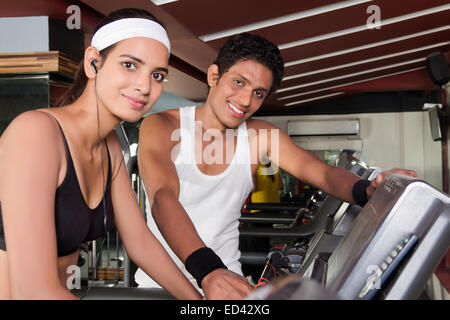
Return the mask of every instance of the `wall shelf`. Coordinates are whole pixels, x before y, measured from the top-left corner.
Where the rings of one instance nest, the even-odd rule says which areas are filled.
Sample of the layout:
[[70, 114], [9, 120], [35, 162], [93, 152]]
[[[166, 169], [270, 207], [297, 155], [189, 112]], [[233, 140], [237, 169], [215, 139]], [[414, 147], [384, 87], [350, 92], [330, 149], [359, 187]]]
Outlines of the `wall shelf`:
[[44, 73], [51, 72], [68, 78], [73, 79], [78, 67], [78, 62], [74, 59], [60, 51], [49, 51], [47, 52], [37, 52], [15, 53], [6, 53], [0, 54], [0, 74], [23, 74]]

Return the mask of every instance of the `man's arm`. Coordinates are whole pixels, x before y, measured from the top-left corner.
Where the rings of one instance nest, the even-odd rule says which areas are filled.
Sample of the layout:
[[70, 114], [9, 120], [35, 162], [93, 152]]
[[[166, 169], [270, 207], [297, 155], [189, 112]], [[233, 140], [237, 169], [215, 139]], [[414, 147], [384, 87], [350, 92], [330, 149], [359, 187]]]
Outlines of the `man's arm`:
[[183, 263], [191, 252], [205, 246], [205, 245], [198, 235], [192, 222], [181, 205], [178, 200], [180, 187], [177, 173], [171, 158], [172, 150], [176, 146], [176, 142], [170, 140], [172, 129], [164, 115], [156, 114], [147, 117], [141, 124], [139, 138], [139, 152], [138, 159], [139, 169], [145, 185], [153, 217], [167, 242]]
[[[284, 170], [298, 179], [312, 185], [337, 198], [350, 203], [356, 203], [353, 194], [353, 188], [356, 182], [361, 181], [360, 177], [346, 169], [329, 165], [318, 158], [311, 153], [298, 146], [280, 129], [269, 123], [265, 122], [259, 126], [264, 126], [270, 130], [278, 130], [278, 134], [269, 135], [267, 152], [272, 161], [276, 163]], [[376, 188], [388, 174], [397, 173], [417, 177], [417, 174], [413, 170], [397, 169], [393, 169], [383, 172], [366, 187], [365, 189], [368, 199], [372, 195]], [[273, 138], [277, 138], [276, 142]]]
[[[188, 215], [178, 200], [180, 189], [179, 180], [172, 157], [175, 157], [173, 153], [180, 141], [171, 141], [172, 132], [178, 128], [171, 124], [170, 115], [163, 113], [148, 116], [142, 123], [140, 128], [138, 161], [141, 175], [145, 185], [150, 204], [153, 217], [161, 233], [171, 248], [183, 263], [194, 253], [206, 246], [198, 234]], [[201, 285], [207, 298], [226, 299], [245, 297], [251, 291], [251, 287], [243, 277], [225, 269], [216, 269], [205, 276], [201, 281]]]

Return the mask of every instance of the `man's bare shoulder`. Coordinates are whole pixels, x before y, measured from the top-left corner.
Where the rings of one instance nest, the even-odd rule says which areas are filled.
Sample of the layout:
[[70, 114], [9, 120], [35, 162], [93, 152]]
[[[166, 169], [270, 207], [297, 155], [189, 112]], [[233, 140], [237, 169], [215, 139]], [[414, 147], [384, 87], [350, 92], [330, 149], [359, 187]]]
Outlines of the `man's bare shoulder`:
[[157, 130], [159, 132], [171, 132], [179, 127], [180, 119], [179, 113], [179, 109], [170, 109], [165, 111], [148, 115], [142, 122], [140, 129], [146, 132], [153, 132]]
[[279, 129], [278, 127], [271, 123], [267, 121], [258, 119], [248, 119], [246, 123], [248, 129], [253, 129], [257, 130], [264, 129]]

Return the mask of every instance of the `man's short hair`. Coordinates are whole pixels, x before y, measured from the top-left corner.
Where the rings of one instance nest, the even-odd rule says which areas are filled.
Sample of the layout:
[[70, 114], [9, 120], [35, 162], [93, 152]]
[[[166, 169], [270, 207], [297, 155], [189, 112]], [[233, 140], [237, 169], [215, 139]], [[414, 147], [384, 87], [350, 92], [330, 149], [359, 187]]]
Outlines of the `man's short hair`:
[[281, 82], [284, 74], [284, 63], [279, 50], [277, 46], [259, 35], [247, 33], [241, 33], [230, 37], [222, 47], [219, 52], [218, 56], [213, 63], [217, 65], [219, 70], [219, 76], [221, 76], [233, 66], [237, 62], [248, 60], [252, 60], [263, 65], [272, 71], [273, 77], [272, 85], [269, 91], [269, 95], [274, 93]]

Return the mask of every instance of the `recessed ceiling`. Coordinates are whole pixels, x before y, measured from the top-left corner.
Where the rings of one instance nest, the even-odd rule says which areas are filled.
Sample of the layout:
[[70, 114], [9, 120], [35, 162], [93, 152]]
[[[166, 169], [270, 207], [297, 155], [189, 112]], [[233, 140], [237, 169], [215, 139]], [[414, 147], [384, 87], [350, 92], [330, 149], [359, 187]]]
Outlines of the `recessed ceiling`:
[[[407, 2], [386, 0], [380, 1], [355, 0], [351, 1], [266, 1], [256, 0], [236, 1], [181, 0], [157, 6], [181, 22], [196, 36], [217, 51], [230, 35], [244, 31], [256, 33], [265, 37], [279, 46], [285, 62], [285, 76], [277, 93], [267, 100], [263, 108], [273, 109], [298, 108], [306, 104], [367, 91], [361, 84], [377, 81], [377, 90], [430, 90], [433, 86], [426, 72], [426, 56], [432, 52], [441, 51], [448, 55], [450, 46], [450, 3], [442, 0], [412, 0]], [[411, 76], [410, 81], [394, 82], [388, 79], [402, 79], [399, 75]], [[384, 79], [385, 87], [379, 85]]]
[[[330, 100], [367, 91], [394, 91], [417, 90], [428, 91], [435, 88], [426, 71], [426, 56], [435, 51], [443, 52], [449, 62], [450, 46], [450, 3], [446, 0], [411, 0], [407, 1], [377, 0], [356, 0], [346, 1], [324, 0], [307, 1], [291, 0], [278, 1], [268, 0], [180, 0], [176, 1], [152, 0], [77, 0], [82, 10], [82, 20], [87, 32], [98, 22], [99, 17], [119, 8], [134, 7], [147, 9], [165, 23], [172, 43], [172, 54], [178, 63], [171, 65], [171, 80], [166, 84], [169, 92], [187, 99], [198, 101], [206, 98], [207, 93], [204, 75], [227, 37], [235, 33], [246, 31], [261, 35], [278, 45], [285, 62], [285, 77], [277, 93], [266, 100], [262, 108], [268, 110], [290, 110], [323, 100]], [[67, 17], [65, 10], [74, 1], [40, 0], [31, 1], [17, 0], [0, 5], [1, 16], [46, 15], [61, 19]]]

